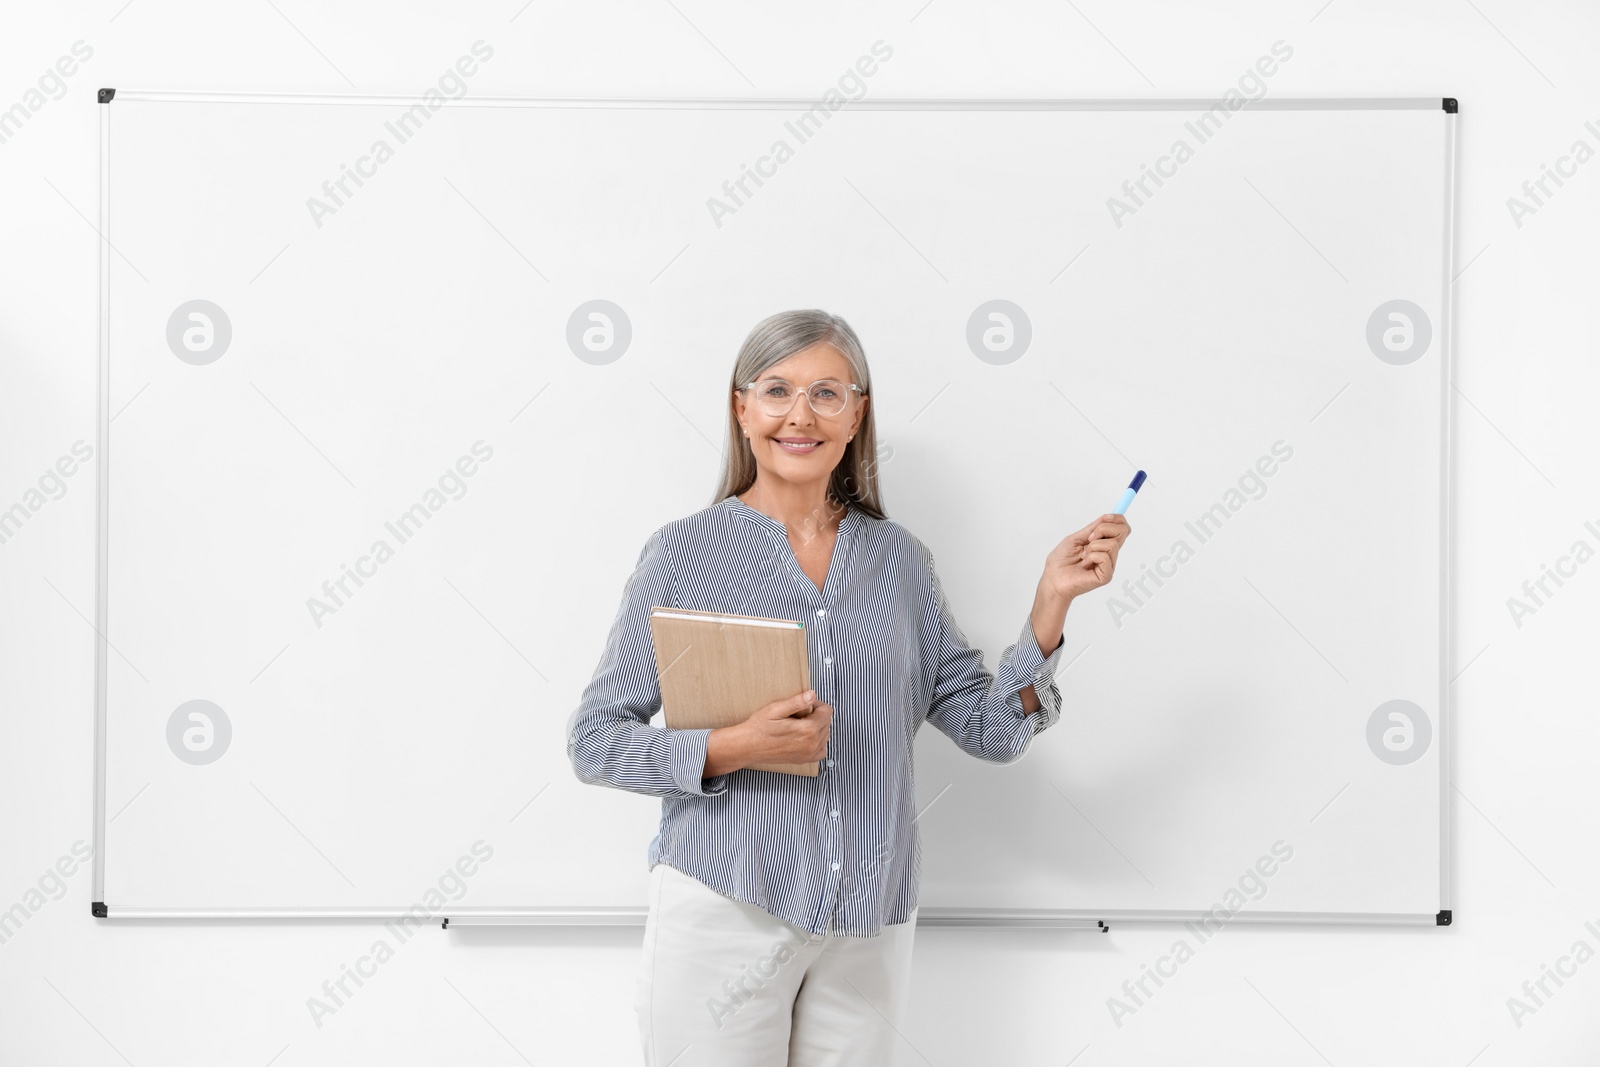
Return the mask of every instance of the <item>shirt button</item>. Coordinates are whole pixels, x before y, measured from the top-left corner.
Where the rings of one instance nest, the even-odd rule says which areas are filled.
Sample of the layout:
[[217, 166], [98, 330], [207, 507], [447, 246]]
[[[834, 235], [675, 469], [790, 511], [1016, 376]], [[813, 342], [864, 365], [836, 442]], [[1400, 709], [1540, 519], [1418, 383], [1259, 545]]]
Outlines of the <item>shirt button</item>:
[[816, 613], [819, 617], [826, 615], [826, 609], [818, 609]]
[[833, 662], [831, 657], [825, 657], [825, 665], [829, 665]]
[[839, 816], [839, 810], [835, 809], [831, 811], [831, 817], [836, 818]]
[[826, 761], [828, 766], [830, 767], [834, 766], [834, 760], [830, 758]]
[[840, 864], [836, 862], [832, 864], [832, 870], [840, 870]]

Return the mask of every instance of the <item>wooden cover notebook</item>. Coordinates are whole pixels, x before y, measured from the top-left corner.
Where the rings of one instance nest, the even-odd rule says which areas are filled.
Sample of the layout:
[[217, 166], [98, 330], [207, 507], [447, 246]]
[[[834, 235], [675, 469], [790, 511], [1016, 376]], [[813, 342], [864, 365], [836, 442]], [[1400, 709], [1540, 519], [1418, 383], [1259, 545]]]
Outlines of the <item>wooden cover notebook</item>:
[[[655, 606], [649, 618], [660, 685], [665, 724], [671, 728], [718, 728], [740, 724], [762, 706], [810, 689], [806, 636], [802, 622]], [[812, 776], [819, 774], [817, 761], [798, 764], [751, 764], [748, 769]]]

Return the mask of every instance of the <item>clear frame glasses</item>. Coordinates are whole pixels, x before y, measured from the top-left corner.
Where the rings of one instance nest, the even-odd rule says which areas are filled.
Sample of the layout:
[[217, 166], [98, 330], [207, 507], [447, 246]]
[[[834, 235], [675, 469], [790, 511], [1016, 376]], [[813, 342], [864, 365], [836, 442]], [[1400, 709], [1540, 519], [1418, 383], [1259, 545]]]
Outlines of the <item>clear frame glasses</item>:
[[750, 382], [740, 387], [738, 391], [750, 393], [764, 414], [773, 417], [786, 415], [793, 407], [800, 394], [805, 394], [813, 412], [822, 417], [832, 417], [841, 414], [850, 403], [852, 392], [865, 395], [860, 386], [831, 379], [818, 380], [805, 389], [798, 389], [791, 383], [779, 377]]

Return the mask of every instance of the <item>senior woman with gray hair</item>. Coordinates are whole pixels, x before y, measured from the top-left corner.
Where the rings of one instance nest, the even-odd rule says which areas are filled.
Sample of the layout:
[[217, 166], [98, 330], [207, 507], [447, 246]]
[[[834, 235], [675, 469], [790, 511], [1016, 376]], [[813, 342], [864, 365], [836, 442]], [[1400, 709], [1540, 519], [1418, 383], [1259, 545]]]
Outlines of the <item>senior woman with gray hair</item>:
[[[1122, 515], [1102, 515], [1048, 552], [1027, 619], [991, 675], [956, 623], [926, 545], [886, 515], [880, 502], [869, 368], [857, 335], [842, 318], [816, 309], [776, 313], [755, 326], [738, 352], [730, 384], [726, 457], [722, 480], [710, 506], [657, 528], [642, 548], [598, 666], [568, 725], [568, 754], [580, 780], [663, 798], [660, 831], [648, 847], [649, 909], [634, 1000], [646, 1065], [812, 1066], [889, 1063], [907, 1001], [920, 869], [913, 773], [914, 737], [925, 719], [974, 757], [1005, 764], [1020, 759], [1034, 736], [1059, 720], [1061, 695], [1054, 681], [1068, 608], [1075, 596], [1108, 583], [1130, 528]], [[715, 729], [652, 728], [661, 700], [648, 617], [652, 605], [803, 621], [812, 688], [756, 709], [739, 725]], [[820, 762], [816, 777], [752, 770], [751, 764]]]

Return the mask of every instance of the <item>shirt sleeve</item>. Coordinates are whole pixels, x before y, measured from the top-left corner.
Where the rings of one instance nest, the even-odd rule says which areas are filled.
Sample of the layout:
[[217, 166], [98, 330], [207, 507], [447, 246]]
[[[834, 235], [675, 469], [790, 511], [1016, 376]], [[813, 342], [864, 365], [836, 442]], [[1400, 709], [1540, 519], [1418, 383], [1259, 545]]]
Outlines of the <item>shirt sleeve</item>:
[[660, 529], [645, 544], [628, 581], [603, 654], [568, 723], [567, 751], [578, 779], [587, 784], [598, 784], [653, 796], [679, 798], [720, 795], [727, 790], [728, 774], [702, 778], [710, 729], [680, 729], [650, 726], [650, 720], [661, 708], [661, 697], [648, 618], [651, 607], [672, 605], [672, 573]]
[[[982, 650], [971, 647], [952, 613], [930, 552], [924, 546], [921, 550], [929, 572], [928, 599], [925, 612], [930, 619], [934, 665], [933, 695], [927, 718], [963, 750], [983, 760], [1005, 764], [1021, 759], [1033, 736], [1060, 721], [1062, 697], [1053, 677], [1065, 646], [1063, 639], [1048, 657], [1044, 655], [1033, 632], [1031, 616], [1025, 618], [1019, 638], [1002, 652], [995, 676], [985, 668]], [[1031, 715], [1024, 710], [1019, 692], [1031, 683], [1041, 707]]]

